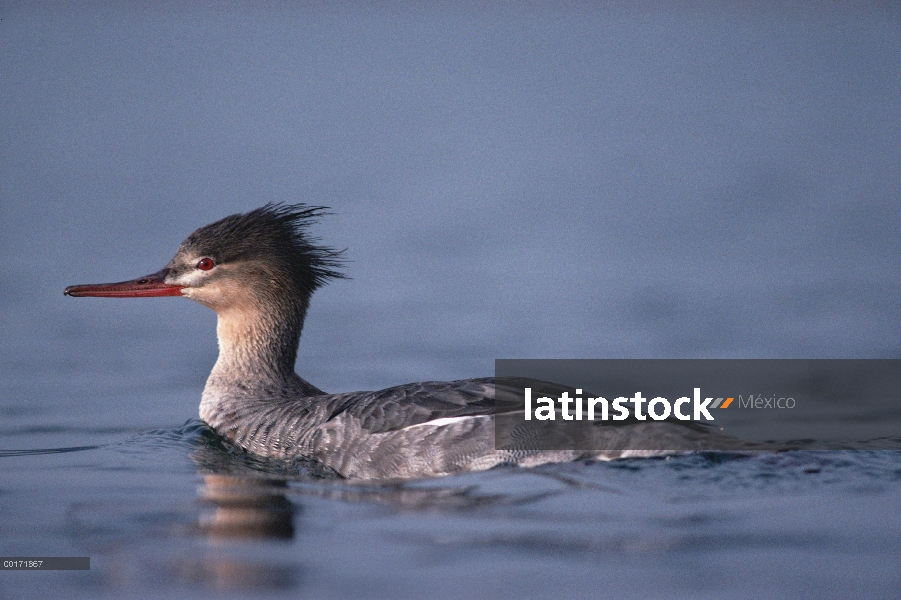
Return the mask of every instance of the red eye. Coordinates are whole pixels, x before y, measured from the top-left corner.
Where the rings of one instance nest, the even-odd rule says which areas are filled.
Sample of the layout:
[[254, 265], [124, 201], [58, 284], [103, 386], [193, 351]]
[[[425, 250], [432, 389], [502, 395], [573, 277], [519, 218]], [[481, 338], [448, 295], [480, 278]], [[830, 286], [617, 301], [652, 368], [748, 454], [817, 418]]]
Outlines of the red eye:
[[197, 268], [201, 270], [207, 271], [211, 269], [215, 266], [215, 262], [209, 258], [203, 258], [197, 263]]

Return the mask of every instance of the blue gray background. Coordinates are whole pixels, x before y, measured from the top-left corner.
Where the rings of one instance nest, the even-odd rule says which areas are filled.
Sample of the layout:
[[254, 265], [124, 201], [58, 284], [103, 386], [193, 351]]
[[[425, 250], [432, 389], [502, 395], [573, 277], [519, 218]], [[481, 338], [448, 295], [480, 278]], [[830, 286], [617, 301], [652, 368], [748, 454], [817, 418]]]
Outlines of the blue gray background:
[[75, 300], [61, 296], [67, 284], [126, 280], [161, 268], [187, 233], [208, 222], [273, 201], [329, 205], [335, 213], [315, 229], [325, 243], [347, 250], [349, 279], [316, 293], [301, 345], [297, 371], [327, 391], [377, 388], [410, 381], [491, 375], [495, 358], [719, 357], [897, 357], [901, 354], [899, 268], [901, 212], [901, 8], [897, 3], [805, 4], [464, 3], [180, 3], [67, 5], [0, 2], [0, 369], [11, 401], [57, 402], [62, 394], [111, 395], [193, 391], [171, 414], [189, 416], [216, 353], [213, 312], [185, 300]]

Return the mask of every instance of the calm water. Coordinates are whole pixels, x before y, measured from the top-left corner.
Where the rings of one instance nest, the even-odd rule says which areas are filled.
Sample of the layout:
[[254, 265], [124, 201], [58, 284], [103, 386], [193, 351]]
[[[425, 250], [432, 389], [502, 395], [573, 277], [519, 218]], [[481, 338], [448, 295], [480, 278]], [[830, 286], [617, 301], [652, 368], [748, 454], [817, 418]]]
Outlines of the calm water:
[[884, 451], [799, 451], [753, 457], [699, 456], [506, 470], [383, 487], [268, 472], [269, 467], [226, 452], [195, 418], [203, 382], [216, 357], [213, 313], [184, 300], [119, 302], [62, 298], [65, 285], [131, 279], [161, 269], [181, 240], [197, 226], [274, 201], [328, 204], [336, 213], [314, 230], [328, 245], [347, 249], [349, 279], [315, 294], [301, 345], [297, 371], [323, 389], [336, 392], [491, 375], [494, 358], [896, 358], [901, 356], [901, 176], [901, 11], [897, 2], [722, 5], [458, 3], [354, 5], [311, 4], [53, 6], [0, 2], [0, 512], [0, 555], [91, 556], [91, 572], [0, 572], [0, 597], [298, 597], [503, 598], [507, 597], [886, 598], [901, 597], [901, 453]]
[[800, 451], [745, 457], [716, 454], [598, 463], [574, 463], [531, 469], [508, 469], [393, 485], [361, 485], [320, 478], [308, 471], [287, 475], [249, 457], [228, 453], [217, 436], [196, 419], [177, 427], [143, 431], [77, 427], [28, 428], [26, 416], [6, 415], [3, 436], [6, 447], [28, 448], [37, 439], [64, 439], [92, 446], [6, 451], [0, 456], [0, 538], [5, 554], [41, 556], [91, 556], [91, 572], [3, 572], [0, 597], [205, 597], [214, 592], [230, 596], [458, 598], [462, 597], [709, 598], [784, 597], [895, 598], [901, 588], [901, 453], [894, 451]]

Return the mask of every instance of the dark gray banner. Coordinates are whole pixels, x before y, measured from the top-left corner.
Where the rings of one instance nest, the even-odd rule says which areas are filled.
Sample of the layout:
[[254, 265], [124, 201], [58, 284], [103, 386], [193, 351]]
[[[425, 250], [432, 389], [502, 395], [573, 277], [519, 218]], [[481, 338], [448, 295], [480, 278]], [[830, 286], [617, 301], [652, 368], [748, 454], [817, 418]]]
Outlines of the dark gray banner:
[[599, 451], [610, 456], [688, 450], [748, 450], [798, 447], [812, 449], [901, 449], [901, 360], [727, 359], [645, 360], [500, 360], [496, 360], [496, 445], [498, 449]]
[[0, 569], [5, 570], [90, 570], [90, 557], [0, 557]]

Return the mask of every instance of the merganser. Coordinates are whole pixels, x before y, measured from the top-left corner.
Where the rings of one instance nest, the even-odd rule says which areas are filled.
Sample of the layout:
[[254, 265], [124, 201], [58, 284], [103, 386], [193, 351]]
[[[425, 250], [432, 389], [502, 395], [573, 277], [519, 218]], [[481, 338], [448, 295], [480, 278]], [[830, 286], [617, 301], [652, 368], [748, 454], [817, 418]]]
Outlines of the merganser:
[[[502, 463], [527, 466], [585, 458], [614, 458], [629, 454], [628, 448], [648, 447], [645, 441], [615, 443], [620, 450], [607, 452], [504, 450], [495, 449], [494, 402], [496, 393], [503, 393], [492, 378], [414, 383], [377, 391], [328, 394], [296, 375], [294, 368], [300, 336], [312, 293], [328, 281], [341, 278], [342, 253], [317, 244], [307, 231], [327, 211], [326, 207], [271, 203], [250, 212], [232, 215], [200, 228], [188, 236], [163, 270], [134, 280], [117, 283], [69, 286], [63, 293], [68, 296], [125, 297], [183, 296], [216, 310], [219, 354], [202, 394], [200, 416], [213, 430], [240, 448], [263, 457], [282, 460], [313, 460], [342, 477], [358, 479], [405, 479], [487, 469]], [[634, 439], [639, 440], [653, 427], [676, 440], [675, 446], [699, 449], [697, 429], [668, 423], [634, 424]], [[615, 428], [620, 440], [623, 428]]]

